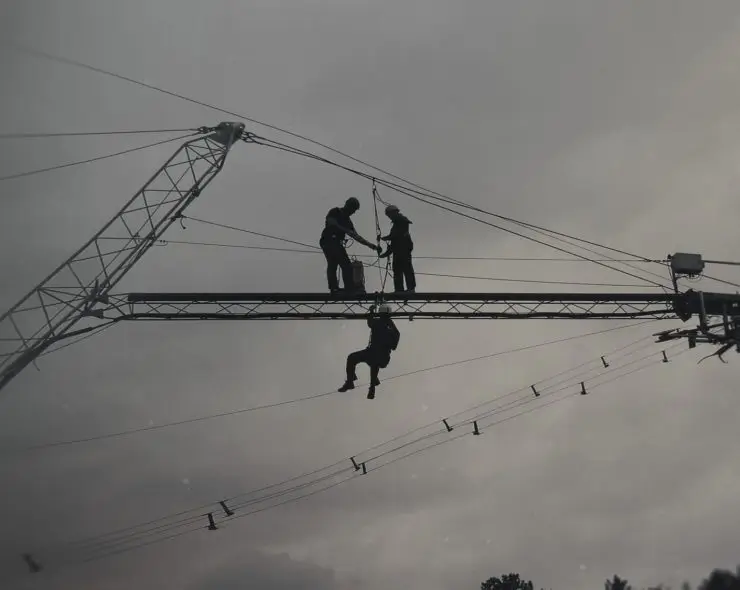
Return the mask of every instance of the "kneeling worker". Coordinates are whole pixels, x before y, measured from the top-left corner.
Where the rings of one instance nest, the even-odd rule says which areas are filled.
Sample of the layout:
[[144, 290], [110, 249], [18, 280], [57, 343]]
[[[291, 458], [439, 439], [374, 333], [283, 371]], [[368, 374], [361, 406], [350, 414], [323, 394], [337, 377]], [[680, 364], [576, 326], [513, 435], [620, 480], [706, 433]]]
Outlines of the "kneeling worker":
[[371, 331], [370, 340], [368, 347], [348, 355], [346, 365], [346, 382], [338, 391], [343, 392], [354, 388], [354, 381], [358, 378], [355, 371], [357, 364], [365, 362], [370, 368], [371, 380], [367, 398], [374, 399], [375, 395], [375, 387], [380, 383], [378, 376], [380, 368], [386, 368], [390, 361], [391, 351], [396, 349], [400, 339], [400, 333], [390, 316], [390, 308], [386, 303], [379, 306], [379, 317], [374, 316], [374, 305], [370, 309], [371, 315], [368, 319], [368, 325]]

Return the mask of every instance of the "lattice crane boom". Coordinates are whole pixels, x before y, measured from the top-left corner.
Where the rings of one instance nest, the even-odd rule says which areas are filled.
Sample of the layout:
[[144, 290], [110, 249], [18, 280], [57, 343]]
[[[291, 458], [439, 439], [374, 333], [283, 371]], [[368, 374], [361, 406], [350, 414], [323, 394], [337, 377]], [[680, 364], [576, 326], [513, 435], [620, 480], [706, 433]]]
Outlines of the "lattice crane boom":
[[110, 221], [78, 250], [0, 317], [0, 389], [52, 344], [72, 334], [72, 330], [96, 305], [105, 300], [110, 291], [141, 258], [221, 170], [233, 143], [243, 137], [244, 124], [224, 122], [215, 127], [199, 129], [200, 136], [184, 142]]

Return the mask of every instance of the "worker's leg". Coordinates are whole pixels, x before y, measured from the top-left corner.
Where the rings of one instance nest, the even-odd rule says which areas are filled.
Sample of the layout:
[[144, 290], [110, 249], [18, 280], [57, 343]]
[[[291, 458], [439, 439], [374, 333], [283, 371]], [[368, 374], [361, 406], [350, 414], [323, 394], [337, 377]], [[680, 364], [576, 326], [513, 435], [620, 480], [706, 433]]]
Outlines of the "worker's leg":
[[408, 291], [414, 291], [416, 288], [416, 281], [411, 252], [405, 253], [404, 264], [404, 273], [405, 277], [406, 287]]
[[357, 379], [356, 370], [357, 365], [361, 363], [368, 363], [371, 361], [368, 349], [364, 349], [352, 353], [347, 357], [346, 370], [347, 381], [354, 381]]
[[368, 390], [367, 399], [375, 399], [375, 390], [376, 386], [380, 383], [378, 376], [380, 367], [377, 364], [373, 363], [370, 366], [371, 383]]
[[322, 240], [320, 243], [321, 248], [325, 256], [327, 263], [327, 279], [329, 290], [333, 293], [339, 290], [337, 275], [337, 271], [339, 266], [339, 259], [337, 255], [337, 248], [338, 242], [330, 240]]
[[343, 392], [354, 388], [354, 382], [357, 378], [356, 371], [356, 366], [361, 363], [370, 363], [371, 358], [368, 349], [363, 349], [365, 350], [356, 351], [348, 355], [346, 363], [346, 380], [344, 385], [338, 391]]
[[385, 350], [379, 350], [370, 350], [370, 358], [368, 362], [370, 369], [371, 380], [367, 397], [369, 399], [374, 399], [376, 386], [380, 384], [379, 375], [379, 370], [388, 366], [390, 359], [390, 352]]
[[396, 292], [400, 292], [404, 291], [404, 278], [403, 257], [399, 253], [395, 252], [393, 254], [393, 271], [394, 289]]

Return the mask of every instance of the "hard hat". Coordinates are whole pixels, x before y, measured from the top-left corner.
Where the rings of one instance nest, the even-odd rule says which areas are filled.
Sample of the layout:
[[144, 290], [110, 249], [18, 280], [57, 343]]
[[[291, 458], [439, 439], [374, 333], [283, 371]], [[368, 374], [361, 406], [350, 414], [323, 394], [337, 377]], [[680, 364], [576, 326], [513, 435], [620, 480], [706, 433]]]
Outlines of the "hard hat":
[[350, 208], [355, 210], [359, 210], [360, 206], [360, 203], [358, 199], [354, 197], [351, 197], [347, 199], [345, 203], [345, 207]]
[[379, 313], [383, 314], [387, 314], [391, 313], [391, 309], [390, 305], [384, 303], [380, 305], [378, 309]]
[[399, 209], [397, 206], [393, 205], [388, 205], [385, 210], [385, 213], [388, 214], [399, 211]]

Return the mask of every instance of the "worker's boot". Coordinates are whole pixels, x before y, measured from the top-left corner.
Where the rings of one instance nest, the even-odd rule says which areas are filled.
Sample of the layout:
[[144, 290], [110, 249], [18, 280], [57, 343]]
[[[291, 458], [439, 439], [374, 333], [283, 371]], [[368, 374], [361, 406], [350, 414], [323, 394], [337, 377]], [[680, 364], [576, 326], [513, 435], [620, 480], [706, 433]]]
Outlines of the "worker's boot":
[[369, 388], [367, 396], [367, 399], [371, 400], [375, 398], [375, 385], [371, 385]]
[[349, 390], [354, 389], [354, 382], [350, 380], [347, 380], [338, 390], [338, 392], [345, 392]]

